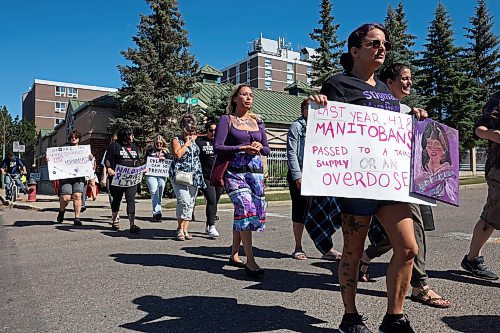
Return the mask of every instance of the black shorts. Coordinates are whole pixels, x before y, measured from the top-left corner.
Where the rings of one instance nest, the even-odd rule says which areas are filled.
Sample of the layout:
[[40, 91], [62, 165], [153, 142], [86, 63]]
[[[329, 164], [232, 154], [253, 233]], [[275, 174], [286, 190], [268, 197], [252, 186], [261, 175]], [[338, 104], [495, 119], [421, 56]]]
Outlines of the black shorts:
[[307, 214], [308, 197], [304, 196], [301, 196], [300, 191], [297, 187], [296, 182], [292, 178], [290, 169], [287, 174], [287, 180], [289, 184], [289, 188], [292, 204], [292, 221], [298, 223], [304, 223], [306, 212]]

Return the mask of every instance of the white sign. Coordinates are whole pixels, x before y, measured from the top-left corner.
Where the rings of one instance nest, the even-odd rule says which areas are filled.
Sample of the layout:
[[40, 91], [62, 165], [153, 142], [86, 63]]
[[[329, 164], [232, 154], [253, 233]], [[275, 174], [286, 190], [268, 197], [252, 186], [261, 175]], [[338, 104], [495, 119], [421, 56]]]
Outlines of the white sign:
[[18, 148], [17, 152], [21, 152], [24, 153], [25, 151], [25, 145], [19, 145]]
[[49, 178], [50, 180], [74, 178], [77, 177], [91, 177], [94, 175], [93, 162], [90, 158], [91, 154], [90, 145], [78, 145], [74, 146], [68, 146], [47, 148], [47, 153]]
[[147, 170], [146, 175], [149, 176], [153, 176], [168, 177], [168, 174], [172, 160], [165, 159], [161, 159], [156, 157], [147, 157]]
[[15, 141], [14, 143], [13, 141], [13, 152], [19, 152], [20, 141], [19, 143], [19, 141]]
[[411, 162], [412, 120], [411, 116], [375, 108], [329, 101], [326, 107], [310, 106], [308, 114], [302, 186], [302, 195], [327, 196], [395, 201], [428, 204], [424, 199], [419, 199], [410, 194], [410, 168]]
[[140, 183], [142, 179], [143, 174], [146, 169], [146, 164], [138, 167], [129, 167], [120, 165], [116, 165], [115, 170], [115, 174], [112, 181], [111, 185], [121, 187], [128, 187], [136, 185]]

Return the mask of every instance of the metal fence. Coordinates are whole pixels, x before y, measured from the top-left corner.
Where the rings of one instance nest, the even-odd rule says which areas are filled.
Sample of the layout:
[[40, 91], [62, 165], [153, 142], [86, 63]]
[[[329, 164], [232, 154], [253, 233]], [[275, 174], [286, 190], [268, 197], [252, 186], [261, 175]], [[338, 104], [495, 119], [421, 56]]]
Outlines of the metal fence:
[[[483, 171], [485, 170], [485, 166], [487, 155], [487, 148], [483, 147], [477, 147], [476, 150], [476, 170], [479, 171]], [[459, 152], [460, 168], [461, 171], [471, 171], [472, 167], [470, 162], [471, 158], [470, 157], [471, 151], [469, 150], [464, 150]]]
[[266, 185], [270, 187], [284, 187], [289, 186], [287, 182], [286, 177], [288, 170], [287, 158], [286, 153], [286, 149], [272, 149], [270, 154], [267, 158], [267, 170]]

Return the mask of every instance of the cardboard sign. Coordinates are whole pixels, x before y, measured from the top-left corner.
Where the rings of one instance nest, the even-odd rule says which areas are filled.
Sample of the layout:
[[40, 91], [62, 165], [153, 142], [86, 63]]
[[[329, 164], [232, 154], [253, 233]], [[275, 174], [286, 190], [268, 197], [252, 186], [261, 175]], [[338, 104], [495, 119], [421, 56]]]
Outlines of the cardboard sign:
[[156, 157], [147, 157], [147, 170], [146, 175], [149, 176], [153, 176], [168, 177], [168, 174], [172, 160], [165, 159], [161, 159]]
[[388, 200], [426, 204], [434, 201], [415, 197], [410, 193], [411, 149], [413, 126], [411, 116], [375, 108], [329, 101], [326, 107], [320, 107], [315, 104], [309, 106], [307, 126], [302, 185], [302, 195], [326, 196]]
[[430, 119], [415, 122], [414, 139], [412, 154], [413, 163], [412, 182], [412, 191], [419, 194], [450, 204], [457, 206], [459, 205], [459, 140], [458, 131], [445, 125]]
[[142, 179], [143, 174], [146, 169], [146, 164], [138, 167], [129, 167], [120, 165], [116, 165], [115, 170], [115, 174], [112, 181], [111, 185], [121, 187], [128, 187], [136, 185], [140, 183]]
[[49, 180], [66, 179], [80, 177], [92, 177], [94, 173], [93, 166], [93, 162], [90, 158], [91, 154], [90, 145], [78, 145], [74, 146], [68, 146], [47, 148], [46, 154], [48, 159], [48, 164]]

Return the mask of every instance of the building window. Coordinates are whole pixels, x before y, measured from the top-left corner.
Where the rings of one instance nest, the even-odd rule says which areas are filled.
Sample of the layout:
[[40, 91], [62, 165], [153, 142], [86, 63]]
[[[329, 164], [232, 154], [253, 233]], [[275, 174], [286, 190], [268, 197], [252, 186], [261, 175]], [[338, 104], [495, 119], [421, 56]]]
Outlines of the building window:
[[287, 72], [293, 72], [293, 63], [287, 63]]
[[271, 59], [267, 59], [266, 57], [265, 62], [265, 68], [267, 68], [271, 69], [272, 67], [272, 63]]
[[268, 69], [266, 69], [265, 72], [265, 78], [268, 79], [272, 79], [272, 71]]
[[246, 66], [247, 70], [246, 68], [247, 72], [250, 72], [250, 61], [247, 61]]
[[67, 104], [68, 103], [60, 102], [55, 102], [55, 112], [65, 112]]
[[268, 90], [272, 90], [272, 82], [268, 80], [265, 80], [265, 89]]
[[66, 96], [66, 88], [62, 86], [56, 86], [55, 89], [55, 96]]
[[309, 77], [312, 73], [312, 67], [311, 66], [307, 66], [307, 72], [306, 72]]
[[64, 119], [62, 118], [56, 118], [55, 120], [55, 124], [56, 126], [63, 122]]
[[292, 83], [294, 81], [293, 78], [293, 74], [289, 73], [287, 75], [287, 81], [288, 83]]
[[76, 97], [77, 99], [78, 95], [78, 89], [76, 88], [72, 88], [68, 87], [67, 89], [67, 93], [68, 97]]

